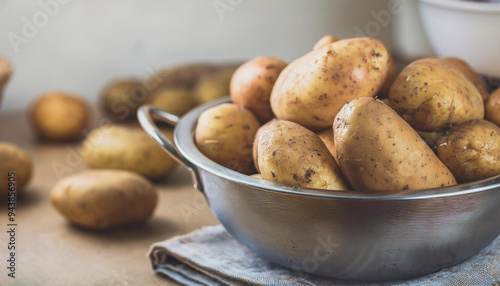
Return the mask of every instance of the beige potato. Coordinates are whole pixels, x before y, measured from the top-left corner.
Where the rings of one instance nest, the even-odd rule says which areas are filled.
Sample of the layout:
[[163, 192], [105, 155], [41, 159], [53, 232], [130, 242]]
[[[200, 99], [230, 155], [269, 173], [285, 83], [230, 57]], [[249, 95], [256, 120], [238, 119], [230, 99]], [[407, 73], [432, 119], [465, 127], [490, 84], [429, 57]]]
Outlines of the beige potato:
[[230, 82], [233, 74], [236, 69], [232, 67], [228, 67], [212, 73], [201, 77], [194, 88], [193, 94], [195, 102], [198, 104], [206, 103], [224, 97], [229, 96], [230, 92]]
[[88, 127], [90, 120], [90, 110], [89, 106], [85, 100], [78, 96], [67, 92], [57, 91], [45, 93], [38, 97], [32, 105], [29, 111], [29, 117], [32, 125], [36, 133], [42, 138], [58, 141], [74, 140], [79, 138], [83, 135], [83, 131]]
[[144, 104], [148, 97], [148, 92], [139, 79], [129, 78], [124, 78], [122, 79], [117, 79], [109, 83], [104, 89], [101, 94], [101, 105], [106, 112], [116, 118], [123, 120], [136, 117], [137, 110], [140, 105]]
[[343, 191], [348, 190], [347, 186], [335, 160], [321, 139], [313, 132], [293, 122], [282, 120], [277, 120], [270, 123], [264, 127], [257, 138], [258, 150], [258, 163], [262, 179], [287, 185], [312, 188]]
[[269, 121], [260, 127], [257, 131], [255, 135], [252, 149], [252, 153], [254, 165], [257, 172], [261, 172], [259, 171], [258, 160], [258, 146], [259, 146], [258, 142], [257, 142], [261, 132], [264, 129], [276, 119], [272, 119], [274, 120]]
[[396, 78], [398, 74], [398, 72], [391, 54], [389, 54], [389, 57], [390, 61], [389, 66], [385, 80], [378, 94], [378, 98], [387, 98], [389, 94], [390, 89]]
[[249, 175], [255, 173], [252, 155], [252, 146], [255, 135], [260, 126], [260, 124], [256, 117], [248, 110], [241, 106], [234, 104], [226, 103], [208, 109], [201, 114], [198, 120], [195, 132], [195, 141], [198, 148], [205, 156], [219, 164], [236, 171]]
[[346, 104], [336, 118], [333, 127], [337, 157], [340, 168], [355, 190], [361, 192], [390, 192], [441, 187], [455, 185], [456, 181], [451, 172], [438, 158], [424, 140], [421, 139], [417, 132], [394, 111], [381, 101], [371, 98], [358, 98]]
[[444, 59], [453, 65], [457, 68], [474, 84], [485, 102], [488, 98], [489, 94], [488, 88], [484, 80], [463, 60], [459, 58], [450, 57]]
[[448, 167], [460, 183], [469, 182], [488, 178], [493, 176], [500, 175], [500, 128], [493, 123], [483, 120], [473, 120], [456, 126], [447, 133], [440, 137], [436, 143], [437, 153], [442, 162]]
[[261, 174], [259, 173], [255, 173], [257, 174], [249, 175], [254, 178], [261, 179], [262, 180], [263, 179]]
[[180, 87], [189, 89], [194, 87], [196, 83], [202, 76], [218, 71], [221, 68], [217, 65], [208, 63], [191, 63], [189, 64], [184, 64], [162, 69], [154, 73], [146, 80], [144, 84], [148, 90], [176, 87]]
[[334, 158], [337, 160], [336, 157], [336, 151], [334, 137], [333, 130], [332, 128], [328, 128], [324, 130], [317, 133], [317, 134], [324, 143]]
[[1, 196], [0, 201], [6, 198], [9, 191], [9, 189], [15, 189], [17, 192], [22, 191], [27, 184], [31, 176], [32, 170], [32, 163], [28, 154], [17, 146], [7, 142], [0, 142], [0, 175], [0, 194]]
[[[117, 125], [109, 125], [93, 130], [84, 141], [82, 145], [82, 158], [89, 167], [96, 169], [116, 169], [132, 171], [152, 179], [156, 179], [162, 177], [175, 168], [177, 164], [175, 160], [162, 150], [160, 146], [142, 129]], [[172, 130], [163, 130], [167, 138], [172, 139], [173, 135]]]
[[493, 92], [486, 102], [485, 107], [485, 112], [486, 114], [485, 119], [497, 125], [498, 126], [500, 126], [500, 88]]
[[74, 224], [88, 228], [97, 229], [105, 229], [118, 226], [142, 223], [151, 217], [156, 207], [158, 195], [148, 180], [138, 174], [121, 170], [103, 170], [89, 170], [68, 176], [58, 181], [51, 191], [50, 195], [53, 206], [65, 217]]
[[353, 99], [364, 96], [375, 96], [379, 91], [385, 80], [389, 67], [390, 61], [388, 52], [380, 41], [370, 38], [355, 38], [337, 41], [313, 51], [290, 63], [281, 73], [276, 82], [271, 95], [271, 107], [277, 118], [292, 121], [312, 130], [319, 130], [331, 126], [336, 115], [345, 103]]
[[476, 87], [470, 82], [462, 72], [446, 60], [433, 58], [425, 58], [413, 62], [402, 70], [391, 87], [389, 95], [389, 105], [416, 130], [430, 132], [447, 129], [452, 125], [459, 124], [474, 119], [484, 119], [484, 106], [482, 98]]
[[318, 50], [330, 44], [339, 40], [338, 38], [330, 35], [325, 35], [314, 45], [313, 50]]
[[11, 77], [13, 72], [13, 68], [10, 62], [7, 58], [0, 56], [0, 103], [1, 103], [3, 92], [5, 87], [9, 81]]
[[191, 92], [188, 89], [180, 87], [174, 87], [172, 88], [168, 88], [158, 89], [154, 92], [151, 95], [147, 102], [149, 104], [153, 105], [177, 116], [182, 116], [195, 106], [195, 102]]
[[287, 65], [284, 61], [271, 57], [257, 57], [241, 65], [234, 73], [231, 79], [230, 86], [230, 93], [232, 102], [243, 106], [250, 110], [262, 123], [266, 122], [272, 119], [274, 115], [271, 109], [270, 100], [271, 93], [275, 82], [281, 72]]

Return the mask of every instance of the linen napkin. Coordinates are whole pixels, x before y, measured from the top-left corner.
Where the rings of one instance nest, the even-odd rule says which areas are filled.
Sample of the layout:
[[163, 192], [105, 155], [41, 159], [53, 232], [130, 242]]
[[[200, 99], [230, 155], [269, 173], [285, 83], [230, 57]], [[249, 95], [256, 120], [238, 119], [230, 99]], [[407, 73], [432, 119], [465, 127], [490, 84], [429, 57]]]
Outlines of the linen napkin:
[[322, 277], [296, 271], [286, 268], [268, 261], [250, 250], [233, 238], [221, 225], [203, 228], [186, 235], [175, 237], [171, 239], [153, 244], [148, 253], [154, 271], [167, 276], [183, 285], [206, 285], [210, 286], [221, 285], [329, 285], [388, 285], [401, 286], [420, 285], [426, 286], [447, 285], [488, 285], [500, 286], [500, 237], [478, 254], [456, 266], [445, 269], [439, 272], [415, 279], [384, 284], [365, 284], [357, 282], [349, 282]]

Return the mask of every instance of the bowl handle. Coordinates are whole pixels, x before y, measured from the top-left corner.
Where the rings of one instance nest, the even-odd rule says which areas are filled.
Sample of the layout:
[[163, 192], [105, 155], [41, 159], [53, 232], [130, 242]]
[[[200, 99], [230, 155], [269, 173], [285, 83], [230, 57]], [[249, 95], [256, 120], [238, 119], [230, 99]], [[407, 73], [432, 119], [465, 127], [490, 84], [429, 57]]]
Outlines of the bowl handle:
[[165, 151], [173, 158], [182, 165], [186, 167], [191, 173], [194, 187], [203, 193], [203, 188], [201, 183], [200, 176], [195, 166], [180, 154], [176, 146], [167, 138], [163, 134], [154, 122], [153, 117], [159, 119], [173, 127], [175, 127], [179, 121], [179, 117], [177, 116], [150, 105], [145, 105], [140, 107], [136, 114], [139, 122], [142, 127], [162, 148]]

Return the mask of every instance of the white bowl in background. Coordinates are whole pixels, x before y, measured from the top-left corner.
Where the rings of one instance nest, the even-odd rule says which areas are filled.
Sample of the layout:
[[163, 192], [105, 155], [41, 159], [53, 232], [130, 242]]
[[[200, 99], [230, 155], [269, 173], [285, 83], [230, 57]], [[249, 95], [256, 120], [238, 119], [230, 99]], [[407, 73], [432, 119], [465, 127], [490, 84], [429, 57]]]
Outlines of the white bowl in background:
[[430, 42], [438, 56], [443, 57], [458, 57], [465, 60], [478, 72], [483, 75], [490, 81], [498, 81], [500, 78], [500, 1], [494, 0], [480, 2], [457, 0], [420, 0], [420, 9], [423, 25]]

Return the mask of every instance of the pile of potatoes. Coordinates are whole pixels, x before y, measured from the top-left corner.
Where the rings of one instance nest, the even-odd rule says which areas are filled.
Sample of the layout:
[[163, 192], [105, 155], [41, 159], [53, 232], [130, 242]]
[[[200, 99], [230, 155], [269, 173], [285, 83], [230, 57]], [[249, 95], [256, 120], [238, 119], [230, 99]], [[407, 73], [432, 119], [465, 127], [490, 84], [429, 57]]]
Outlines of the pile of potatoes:
[[398, 73], [388, 50], [380, 41], [372, 38], [356, 38], [340, 40], [327, 35], [317, 43], [312, 51], [288, 64], [273, 57], [261, 57], [250, 60], [239, 67], [231, 78], [230, 93], [232, 102], [212, 107], [201, 114], [195, 132], [195, 141], [200, 151], [210, 159], [230, 169], [268, 181], [294, 186], [341, 191], [372, 192], [393, 192], [444, 187], [484, 179], [500, 174], [500, 89], [490, 95], [486, 84], [463, 60], [455, 58], [425, 58], [414, 61]]

